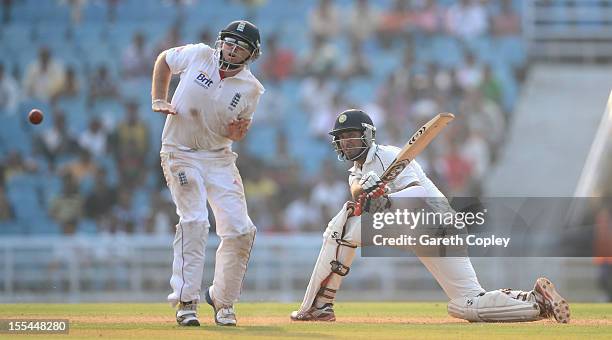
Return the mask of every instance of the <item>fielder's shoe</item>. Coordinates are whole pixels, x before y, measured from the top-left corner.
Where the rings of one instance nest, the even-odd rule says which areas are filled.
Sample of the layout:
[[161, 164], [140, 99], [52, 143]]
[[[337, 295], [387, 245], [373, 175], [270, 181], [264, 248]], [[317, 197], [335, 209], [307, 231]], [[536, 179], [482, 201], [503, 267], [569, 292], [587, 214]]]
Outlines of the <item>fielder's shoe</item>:
[[179, 326], [200, 326], [199, 320], [197, 318], [197, 303], [193, 301], [188, 302], [180, 302], [178, 309], [176, 313], [176, 320]]
[[208, 304], [213, 308], [214, 314], [215, 324], [222, 326], [236, 326], [237, 322], [233, 306], [222, 306], [218, 308], [216, 307], [214, 302], [210, 293], [210, 286], [205, 293], [205, 298]]
[[549, 279], [545, 278], [540, 278], [536, 280], [533, 292], [540, 307], [541, 312], [541, 316], [548, 318], [554, 317], [557, 322], [562, 323], [569, 323], [570, 319], [570, 308], [568, 302], [556, 291], [555, 287]]
[[293, 311], [290, 316], [292, 321], [325, 321], [332, 322], [336, 320], [335, 315], [333, 308], [333, 304], [327, 303], [320, 308], [316, 308], [315, 305], [305, 312]]

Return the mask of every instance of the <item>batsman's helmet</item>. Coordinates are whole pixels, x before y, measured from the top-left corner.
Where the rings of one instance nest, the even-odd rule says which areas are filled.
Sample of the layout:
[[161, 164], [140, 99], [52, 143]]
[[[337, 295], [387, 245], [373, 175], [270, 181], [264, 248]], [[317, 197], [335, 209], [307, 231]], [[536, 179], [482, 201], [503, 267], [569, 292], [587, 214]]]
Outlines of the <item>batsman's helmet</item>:
[[[230, 23], [223, 29], [219, 33], [215, 46], [217, 53], [219, 53], [219, 57], [220, 66], [228, 70], [235, 69], [245, 64], [249, 61], [253, 61], [261, 55], [261, 42], [259, 29], [255, 25], [248, 21], [244, 20], [238, 20]], [[222, 43], [232, 44], [238, 48], [248, 49], [250, 52], [250, 57], [239, 63], [232, 63], [225, 61], [221, 53], [221, 49]]]
[[[366, 153], [375, 141], [375, 137], [376, 129], [370, 116], [362, 110], [354, 109], [348, 109], [339, 114], [335, 121], [334, 128], [329, 133], [332, 137], [332, 143], [338, 155], [338, 160], [356, 160]], [[339, 135], [344, 132], [348, 132], [349, 131], [359, 131], [362, 133], [360, 138], [362, 142], [361, 152], [355, 156], [349, 158], [341, 148]]]

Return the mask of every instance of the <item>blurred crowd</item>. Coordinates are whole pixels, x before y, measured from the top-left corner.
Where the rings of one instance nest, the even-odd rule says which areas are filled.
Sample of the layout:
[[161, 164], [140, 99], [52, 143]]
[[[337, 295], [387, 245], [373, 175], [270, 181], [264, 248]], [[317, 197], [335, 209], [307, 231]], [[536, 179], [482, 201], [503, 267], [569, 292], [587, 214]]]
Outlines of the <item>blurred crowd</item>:
[[[242, 0], [227, 3], [245, 8], [245, 13], [263, 32], [262, 57], [253, 66], [253, 71], [267, 89], [247, 139], [234, 145], [246, 190], [249, 211], [260, 232], [280, 232], [321, 231], [348, 198], [347, 169], [351, 166], [337, 161], [327, 135], [337, 113], [351, 107], [361, 107], [374, 118], [379, 143], [402, 146], [416, 128], [439, 112], [454, 112], [458, 118], [444, 135], [418, 159], [428, 174], [447, 196], [476, 196], [482, 194], [482, 181], [495, 163], [512, 120], [513, 104], [504, 98], [506, 82], [498, 78], [494, 64], [480, 58], [474, 46], [482, 39], [521, 38], [521, 17], [513, 0], [469, 0], [447, 1], [424, 0], [366, 1], [313, 0], [302, 15], [303, 29], [289, 31], [268, 28], [271, 23], [264, 14], [266, 8], [281, 0]], [[9, 149], [0, 159], [0, 226], [21, 223], [15, 207], [23, 202], [11, 198], [7, 188], [13, 179], [23, 176], [56, 178], [60, 181], [57, 190], [47, 191], [48, 184], [43, 181], [37, 197], [49, 219], [64, 235], [78, 232], [171, 234], [178, 219], [159, 165], [158, 151], [161, 125], [164, 118], [151, 112], [146, 97], [126, 95], [125, 87], [140, 86], [140, 93], [148, 94], [153, 62], [158, 53], [171, 47], [194, 42], [213, 44], [219, 27], [206, 25], [198, 27], [195, 40], [187, 39], [180, 18], [191, 8], [208, 5], [203, 1], [161, 1], [162, 5], [181, 8], [165, 35], [151, 36], [142, 31], [133, 32], [130, 43], [115, 52], [117, 65], [100, 64], [78, 67], [62, 59], [44, 41], [35, 44], [39, 54], [23, 69], [0, 61], [0, 112], [7, 117], [19, 117], [21, 124], [26, 125], [27, 103], [45, 103], [48, 107], [44, 124], [38, 127], [23, 126], [32, 142], [29, 150]], [[64, 0], [57, 4], [69, 11], [72, 23], [66, 33], [66, 40], [90, 24], [80, 14], [86, 6], [105, 6], [107, 22], [117, 21], [116, 8], [122, 0], [94, 1]], [[418, 56], [436, 38], [452, 42], [450, 53], [460, 56], [461, 61], [451, 66]], [[257, 152], [258, 130], [272, 127], [274, 147], [267, 155]], [[518, 85], [525, 79], [527, 62], [505, 65]], [[110, 102], [118, 104], [113, 119], [97, 113], [100, 104]], [[3, 4], [2, 26], [11, 24], [11, 11], [17, 2], [6, 0]], [[83, 112], [67, 112], [62, 102], [84, 100]], [[297, 114], [307, 124], [298, 128], [306, 132], [297, 137], [289, 127]], [[70, 118], [76, 115], [86, 120], [85, 129], [69, 129]], [[363, 100], [347, 93], [347, 88], [364, 85]], [[326, 150], [323, 156], [309, 152], [308, 144]], [[301, 137], [305, 153], [290, 147]], [[287, 42], [294, 39], [305, 42], [300, 49]], [[317, 166], [309, 170], [311, 159]]]

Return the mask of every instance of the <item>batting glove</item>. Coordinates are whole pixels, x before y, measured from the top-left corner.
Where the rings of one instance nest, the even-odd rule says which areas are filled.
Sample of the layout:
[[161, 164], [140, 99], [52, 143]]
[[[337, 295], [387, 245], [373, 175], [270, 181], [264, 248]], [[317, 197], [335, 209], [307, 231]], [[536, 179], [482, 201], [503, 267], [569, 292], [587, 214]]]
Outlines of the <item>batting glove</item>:
[[386, 185], [374, 171], [370, 171], [361, 179], [359, 183], [363, 192], [365, 192], [368, 196], [367, 198], [369, 199], [381, 197], [387, 193], [388, 189]]

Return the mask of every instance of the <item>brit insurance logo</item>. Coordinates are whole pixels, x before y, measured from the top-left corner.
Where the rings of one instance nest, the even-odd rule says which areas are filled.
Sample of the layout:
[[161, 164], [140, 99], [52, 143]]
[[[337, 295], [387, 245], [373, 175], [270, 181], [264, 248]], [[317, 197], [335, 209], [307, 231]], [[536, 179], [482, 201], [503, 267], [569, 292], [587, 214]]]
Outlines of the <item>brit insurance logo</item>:
[[213, 83], [213, 81], [205, 72], [201, 71], [199, 71], [198, 75], [194, 81], [195, 81], [195, 83], [205, 88], [210, 88], [210, 87]]

